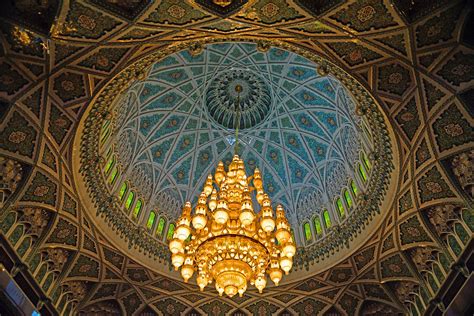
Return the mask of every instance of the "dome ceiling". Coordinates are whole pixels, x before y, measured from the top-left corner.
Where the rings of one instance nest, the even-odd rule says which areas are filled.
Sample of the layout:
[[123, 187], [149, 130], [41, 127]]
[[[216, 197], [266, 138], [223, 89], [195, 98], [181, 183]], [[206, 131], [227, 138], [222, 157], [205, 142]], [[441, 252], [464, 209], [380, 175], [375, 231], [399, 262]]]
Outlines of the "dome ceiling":
[[[272, 48], [265, 52], [258, 51], [255, 43], [219, 43], [206, 45], [202, 52], [193, 56], [186, 50], [175, 53], [154, 64], [145, 79], [133, 84], [115, 107], [117, 118], [113, 139], [119, 160], [125, 166], [124, 177], [139, 181], [135, 185], [153, 201], [164, 192], [176, 199], [180, 207], [186, 200], [195, 200], [207, 175], [213, 171], [218, 161], [230, 162], [234, 149], [237, 95], [234, 86], [241, 86], [240, 99], [241, 115], [239, 137], [239, 151], [251, 169], [258, 167], [263, 171], [265, 188], [275, 202], [285, 204], [294, 223], [297, 224], [298, 203], [310, 193], [320, 205], [331, 200], [353, 175], [353, 169], [361, 147], [360, 120], [354, 112], [355, 104], [348, 92], [335, 77], [317, 75], [315, 63], [292, 52], [278, 48]], [[178, 214], [179, 210], [168, 210], [170, 218]]]

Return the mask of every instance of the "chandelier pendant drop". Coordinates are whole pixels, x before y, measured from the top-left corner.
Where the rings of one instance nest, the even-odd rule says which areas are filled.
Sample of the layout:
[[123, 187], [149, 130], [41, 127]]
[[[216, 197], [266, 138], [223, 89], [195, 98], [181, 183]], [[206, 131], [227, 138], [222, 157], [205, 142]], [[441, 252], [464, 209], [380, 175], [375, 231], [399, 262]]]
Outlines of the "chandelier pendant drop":
[[[196, 280], [201, 290], [214, 281], [216, 289], [220, 295], [224, 293], [230, 297], [238, 293], [241, 297], [246, 290], [248, 282], [262, 292], [266, 285], [266, 274], [277, 286], [282, 278], [284, 271], [287, 275], [292, 266], [296, 248], [290, 231], [290, 227], [282, 206], [278, 205], [276, 209], [276, 220], [268, 195], [264, 193], [261, 172], [256, 168], [252, 177], [247, 178], [243, 161], [235, 154], [226, 173], [223, 162], [219, 162], [214, 177], [209, 175], [194, 210], [193, 215], [190, 201], [186, 203], [169, 246], [172, 256], [172, 263], [176, 270], [181, 269], [181, 275], [186, 283], [196, 273]], [[256, 192], [256, 199], [259, 205], [260, 212], [256, 213], [253, 206], [251, 193]]]

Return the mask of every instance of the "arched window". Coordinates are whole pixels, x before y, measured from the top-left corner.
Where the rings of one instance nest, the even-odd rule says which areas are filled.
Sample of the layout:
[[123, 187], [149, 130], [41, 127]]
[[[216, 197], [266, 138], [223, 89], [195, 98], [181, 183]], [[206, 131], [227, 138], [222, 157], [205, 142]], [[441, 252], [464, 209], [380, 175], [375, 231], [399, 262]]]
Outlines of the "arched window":
[[111, 169], [115, 164], [115, 156], [112, 156], [107, 163], [105, 167], [105, 173], [108, 174]]
[[149, 215], [149, 216], [146, 227], [147, 227], [148, 230], [151, 230], [155, 222], [155, 219], [156, 215], [154, 211], [151, 211]]
[[350, 184], [351, 188], [351, 189], [355, 197], [356, 196], [357, 196], [358, 193], [358, 189], [354, 181], [352, 179]]
[[140, 199], [138, 199], [135, 205], [134, 209], [133, 214], [132, 213], [134, 219], [137, 219], [139, 216], [143, 205], [143, 201]]
[[117, 178], [119, 171], [117, 166], [114, 166], [112, 170], [109, 177], [109, 182], [110, 184], [114, 184], [114, 183]]
[[358, 171], [360, 176], [364, 183], [367, 179], [367, 176], [365, 171], [362, 165], [360, 164], [358, 164]]
[[175, 228], [175, 224], [171, 223], [168, 228], [167, 236], [167, 240], [171, 240], [173, 237]]
[[319, 237], [322, 233], [322, 230], [321, 221], [319, 217], [320, 216], [318, 216], [314, 218], [314, 224], [316, 233]]
[[351, 208], [353, 204], [352, 199], [348, 190], [344, 190], [344, 198], [349, 208]]
[[370, 170], [371, 166], [371, 164], [365, 153], [362, 153], [362, 158], [364, 159], [362, 159], [367, 170]]
[[107, 159], [109, 159], [112, 153], [113, 149], [111, 146], [107, 151], [106, 156]]
[[344, 218], [345, 216], [345, 209], [341, 199], [339, 197], [336, 201], [336, 206], [339, 213], [340, 218]]
[[125, 196], [126, 191], [127, 193], [128, 186], [126, 182], [124, 182], [121, 187], [119, 192], [118, 196], [121, 201], [123, 201], [123, 200]]
[[310, 241], [312, 238], [312, 234], [311, 230], [310, 225], [309, 223], [305, 223], [303, 227], [304, 231], [305, 237], [306, 242]]
[[110, 128], [110, 121], [108, 120], [106, 120], [102, 128], [101, 141], [103, 143], [105, 142], [110, 134], [111, 129]]
[[130, 191], [128, 195], [127, 199], [125, 203], [125, 207], [128, 211], [129, 210], [134, 200], [134, 196], [135, 196], [133, 191]]
[[163, 217], [159, 217], [161, 218], [159, 219], [155, 235], [161, 238], [163, 236], [163, 232], [165, 227], [166, 222], [164, 218]]
[[331, 226], [331, 221], [328, 210], [324, 210], [323, 213], [324, 222], [326, 227], [326, 228], [330, 228]]

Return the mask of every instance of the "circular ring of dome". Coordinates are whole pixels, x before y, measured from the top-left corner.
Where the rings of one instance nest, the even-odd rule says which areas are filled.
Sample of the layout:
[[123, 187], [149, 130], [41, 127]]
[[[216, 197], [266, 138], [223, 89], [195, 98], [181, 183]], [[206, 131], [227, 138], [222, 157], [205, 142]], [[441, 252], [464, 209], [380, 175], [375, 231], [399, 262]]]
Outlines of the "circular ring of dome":
[[[167, 261], [169, 257], [166, 245], [149, 234], [143, 226], [135, 223], [128, 214], [123, 211], [123, 202], [117, 196], [117, 188], [111, 191], [109, 183], [111, 174], [103, 174], [103, 168], [108, 164], [101, 140], [104, 136], [104, 126], [120, 125], [126, 117], [125, 111], [114, 111], [118, 101], [118, 95], [130, 87], [132, 82], [144, 79], [151, 68], [160, 65], [166, 64], [166, 57], [187, 49], [188, 43], [148, 55], [122, 71], [106, 85], [94, 99], [82, 119], [75, 140], [75, 145], [80, 151], [80, 160], [74, 155], [75, 174], [82, 185], [79, 192], [92, 216], [96, 216], [96, 224], [113, 239], [118, 234], [123, 237], [114, 241], [117, 246], [143, 264], [153, 269], [161, 270], [156, 266], [156, 258]], [[366, 230], [374, 231], [381, 221], [380, 209], [389, 209], [393, 196], [384, 194], [393, 191], [398, 179], [397, 169], [399, 165], [392, 129], [388, 129], [389, 122], [372, 96], [359, 82], [344, 71], [326, 60], [306, 50], [300, 49], [285, 43], [272, 42], [276, 59], [287, 54], [295, 54], [296, 58], [309, 60], [317, 65], [319, 76], [329, 75], [346, 88], [357, 102], [355, 112], [362, 116], [370, 123], [367, 127], [370, 131], [373, 147], [370, 152], [372, 164], [371, 174], [362, 192], [357, 198], [357, 204], [346, 220], [327, 230], [327, 235], [311, 247], [301, 247], [295, 260], [295, 268], [312, 265], [320, 260], [327, 264], [315, 268], [314, 273], [327, 268], [328, 258], [336, 258], [329, 263], [334, 264], [346, 258], [348, 251], [343, 251], [344, 246], [360, 244], [368, 238], [369, 234], [360, 234]], [[171, 115], [161, 127], [171, 129], [179, 123], [179, 119]], [[158, 104], [162, 100], [173, 104], [175, 98], [167, 94], [166, 99], [158, 99]], [[260, 163], [275, 158], [270, 150]], [[336, 120], [330, 117], [322, 116], [327, 124], [332, 125]], [[298, 144], [297, 139], [290, 137], [286, 140], [292, 146]], [[128, 168], [127, 162], [117, 161], [118, 168]], [[311, 121], [303, 116], [297, 119], [304, 125]], [[302, 98], [310, 101], [315, 100], [311, 95], [301, 94]], [[161, 158], [163, 151], [153, 152], [154, 158]], [[301, 76], [299, 69], [293, 69], [291, 75]], [[132, 93], [129, 98], [139, 99], [144, 96]], [[297, 177], [303, 175], [304, 171], [296, 169], [294, 173]], [[255, 164], [254, 157], [247, 158], [250, 165]], [[201, 42], [196, 45], [224, 45]], [[175, 176], [178, 181], [183, 174], [176, 172]], [[168, 198], [172, 191], [161, 192]], [[171, 158], [169, 166], [178, 165]], [[271, 46], [266, 42], [260, 47], [267, 48]], [[141, 174], [137, 173], [133, 176], [141, 180]], [[165, 139], [177, 138], [175, 133]], [[243, 40], [256, 45], [250, 38]], [[200, 179], [192, 187], [199, 187]], [[112, 153], [119, 148], [115, 143]], [[172, 72], [173, 81], [178, 77]], [[211, 167], [215, 164], [211, 161], [207, 163]], [[129, 129], [129, 135], [134, 134], [133, 130]], [[218, 159], [211, 155], [206, 158]], [[299, 278], [298, 273], [294, 273], [295, 278]], [[273, 180], [267, 177], [264, 182]], [[121, 134], [116, 136], [122, 141]], [[188, 141], [183, 138], [183, 145]], [[299, 191], [306, 191], [296, 186]], [[269, 113], [273, 116], [276, 110]], [[243, 142], [247, 135], [243, 134]], [[342, 99], [348, 99], [348, 94]], [[273, 173], [267, 173], [271, 178]], [[288, 163], [289, 167], [295, 164]], [[305, 163], [301, 158], [300, 163]], [[274, 123], [268, 122], [269, 126]]]
[[247, 69], [234, 69], [221, 73], [212, 80], [207, 89], [206, 94], [206, 106], [208, 113], [217, 124], [229, 129], [235, 129], [238, 123], [240, 129], [244, 129], [254, 127], [263, 121], [269, 113], [272, 107], [272, 101], [270, 89], [265, 81], [262, 77]]

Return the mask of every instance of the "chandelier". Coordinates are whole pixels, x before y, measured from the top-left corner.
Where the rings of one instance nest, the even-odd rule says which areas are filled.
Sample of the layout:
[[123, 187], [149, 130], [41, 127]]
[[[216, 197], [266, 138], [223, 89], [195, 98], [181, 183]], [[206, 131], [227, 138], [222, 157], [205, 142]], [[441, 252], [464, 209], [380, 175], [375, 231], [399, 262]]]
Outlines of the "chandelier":
[[[292, 258], [295, 254], [296, 249], [282, 205], [276, 206], [276, 220], [268, 195], [264, 193], [262, 179], [259, 169], [255, 169], [253, 176], [247, 178], [243, 160], [235, 154], [226, 173], [223, 162], [219, 162], [214, 177], [209, 174], [192, 216], [191, 202], [187, 202], [177, 223], [173, 238], [168, 245], [172, 254], [172, 264], [177, 271], [181, 267], [181, 275], [186, 283], [196, 273], [196, 280], [201, 290], [214, 281], [219, 295], [225, 294], [231, 297], [238, 293], [241, 297], [246, 290], [248, 282], [262, 292], [266, 285], [266, 273], [277, 286], [282, 278], [284, 271], [287, 275], [293, 264]], [[256, 192], [255, 196], [261, 212], [255, 213], [251, 192]]]

